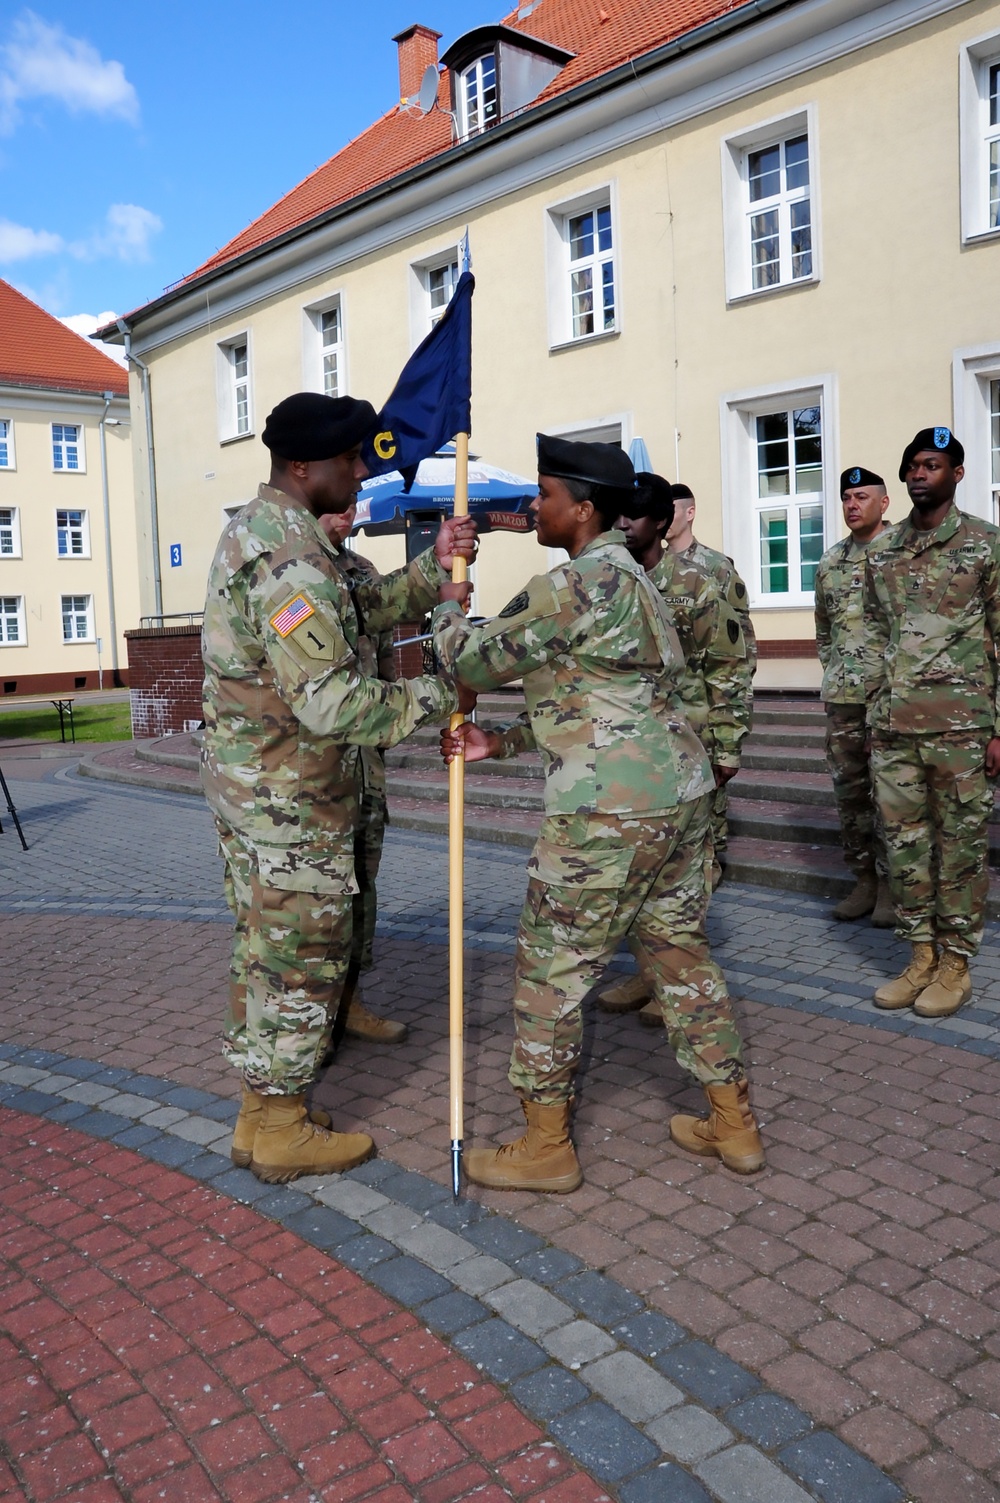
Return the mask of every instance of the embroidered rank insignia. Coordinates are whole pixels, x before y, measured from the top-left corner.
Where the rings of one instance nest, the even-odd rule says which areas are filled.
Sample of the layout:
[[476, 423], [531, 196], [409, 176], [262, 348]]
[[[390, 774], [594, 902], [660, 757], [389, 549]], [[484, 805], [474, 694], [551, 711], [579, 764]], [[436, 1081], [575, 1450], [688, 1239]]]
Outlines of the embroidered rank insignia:
[[315, 614], [315, 608], [304, 595], [298, 594], [270, 619], [270, 623], [280, 637], [285, 638], [307, 619]]

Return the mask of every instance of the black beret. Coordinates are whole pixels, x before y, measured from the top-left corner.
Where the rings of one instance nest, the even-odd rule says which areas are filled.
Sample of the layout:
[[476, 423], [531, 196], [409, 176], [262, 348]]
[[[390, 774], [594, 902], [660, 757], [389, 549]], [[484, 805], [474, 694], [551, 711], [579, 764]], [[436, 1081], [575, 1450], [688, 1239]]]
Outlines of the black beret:
[[636, 477], [637, 488], [635, 498], [629, 501], [626, 507], [626, 513], [634, 517], [651, 517], [657, 522], [666, 522], [668, 528], [674, 519], [675, 508], [671, 483], [653, 472], [637, 472]]
[[864, 467], [856, 466], [842, 472], [840, 480], [840, 494], [843, 495], [844, 491], [851, 488], [861, 487], [880, 486], [884, 487], [885, 483], [882, 477]]
[[616, 444], [577, 442], [538, 433], [536, 437], [538, 457], [538, 473], [563, 479], [570, 479], [616, 489], [633, 489], [635, 484], [635, 471], [627, 453]]
[[348, 397], [333, 398], [314, 392], [301, 392], [284, 399], [269, 413], [262, 436], [263, 443], [276, 456], [291, 461], [320, 461], [343, 454], [361, 442], [373, 429], [376, 419], [375, 410], [369, 402]]
[[929, 427], [919, 431], [904, 450], [899, 469], [899, 479], [905, 482], [908, 466], [917, 453], [925, 451], [935, 451], [945, 454], [953, 466], [963, 465], [965, 454], [964, 447], [947, 426]]

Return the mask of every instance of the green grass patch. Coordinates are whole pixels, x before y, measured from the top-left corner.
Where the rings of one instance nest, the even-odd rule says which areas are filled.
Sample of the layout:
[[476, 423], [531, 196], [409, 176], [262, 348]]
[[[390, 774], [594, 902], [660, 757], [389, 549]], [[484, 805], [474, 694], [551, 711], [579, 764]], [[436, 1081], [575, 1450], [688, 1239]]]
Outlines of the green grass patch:
[[[94, 742], [132, 740], [129, 701], [121, 702], [106, 702], [94, 704], [78, 703], [74, 706], [74, 723], [77, 742]], [[59, 714], [53, 705], [17, 710], [0, 707], [0, 741], [16, 738], [52, 742], [60, 742]], [[66, 737], [69, 744], [70, 736], [67, 717]]]

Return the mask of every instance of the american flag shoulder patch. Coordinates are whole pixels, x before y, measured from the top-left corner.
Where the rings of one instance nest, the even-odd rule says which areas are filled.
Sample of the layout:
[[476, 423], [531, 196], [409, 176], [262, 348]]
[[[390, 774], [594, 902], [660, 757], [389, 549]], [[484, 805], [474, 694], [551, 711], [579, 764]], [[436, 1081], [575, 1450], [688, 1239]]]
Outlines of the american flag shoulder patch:
[[283, 638], [287, 637], [292, 631], [315, 613], [315, 608], [304, 594], [299, 594], [294, 597], [270, 619], [270, 623], [277, 633]]

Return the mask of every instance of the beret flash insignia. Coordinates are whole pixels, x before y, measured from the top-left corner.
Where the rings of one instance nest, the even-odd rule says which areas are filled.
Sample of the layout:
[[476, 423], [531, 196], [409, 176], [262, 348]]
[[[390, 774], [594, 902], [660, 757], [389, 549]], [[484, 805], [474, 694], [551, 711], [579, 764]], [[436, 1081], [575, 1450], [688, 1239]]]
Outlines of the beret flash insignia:
[[934, 445], [939, 450], [943, 450], [947, 448], [951, 441], [951, 433], [949, 427], [936, 427], [934, 430]]
[[861, 478], [861, 473], [860, 469], [856, 467], [849, 474], [848, 478], [851, 485], [859, 485]]

